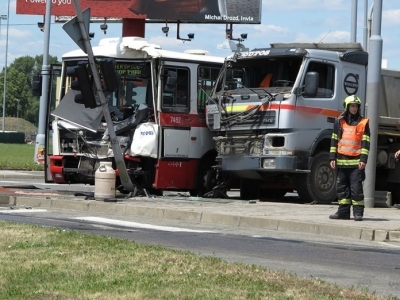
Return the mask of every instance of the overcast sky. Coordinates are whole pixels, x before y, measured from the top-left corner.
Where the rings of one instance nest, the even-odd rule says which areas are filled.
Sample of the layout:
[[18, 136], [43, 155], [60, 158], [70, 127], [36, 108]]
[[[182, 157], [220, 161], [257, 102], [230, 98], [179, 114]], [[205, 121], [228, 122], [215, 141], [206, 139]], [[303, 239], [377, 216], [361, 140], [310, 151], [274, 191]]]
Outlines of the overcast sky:
[[[267, 47], [270, 43], [279, 42], [349, 42], [351, 26], [351, 0], [262, 0], [262, 20], [260, 25], [233, 25], [233, 37], [237, 38], [242, 33], [248, 33], [248, 38], [244, 43], [249, 49]], [[9, 15], [8, 20], [1, 20], [0, 51], [0, 68], [4, 68], [7, 52], [7, 66], [17, 58], [25, 55], [34, 56], [43, 54], [44, 48], [44, 34], [38, 29], [37, 22], [43, 22], [44, 17], [36, 15], [16, 15], [16, 0], [0, 0], [0, 15]], [[209, 51], [211, 55], [226, 56], [231, 52], [227, 49], [220, 49], [225, 40], [225, 24], [180, 24], [180, 37], [186, 37], [188, 33], [195, 33], [194, 41], [184, 43], [176, 38], [176, 24], [168, 24], [170, 31], [167, 38], [160, 29], [166, 24], [146, 24], [146, 38], [149, 42], [161, 45], [163, 49], [181, 51], [188, 49], [203, 49]], [[400, 69], [400, 0], [384, 0], [383, 5], [381, 35], [383, 39], [383, 59], [387, 60], [387, 67], [393, 69]], [[60, 60], [63, 53], [77, 49], [76, 45], [64, 31], [61, 23], [54, 23], [54, 17], [52, 17], [49, 54], [55, 56]], [[100, 28], [100, 24], [93, 22], [90, 26], [90, 32], [94, 32], [95, 36], [91, 43], [95, 46], [102, 37], [121, 37], [122, 29], [122, 24], [109, 24], [106, 35]], [[365, 27], [364, 12], [364, 1], [358, 1], [357, 42], [363, 44]], [[373, 4], [373, 0], [369, 0], [367, 5], [368, 15]], [[8, 52], [6, 50], [7, 30], [8, 32]]]

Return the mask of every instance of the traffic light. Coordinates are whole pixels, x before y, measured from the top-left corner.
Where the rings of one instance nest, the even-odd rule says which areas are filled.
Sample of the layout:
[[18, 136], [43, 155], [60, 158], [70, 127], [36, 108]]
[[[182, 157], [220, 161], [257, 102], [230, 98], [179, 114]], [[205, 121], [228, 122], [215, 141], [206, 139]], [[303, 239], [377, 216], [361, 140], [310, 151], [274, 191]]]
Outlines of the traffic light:
[[42, 76], [39, 74], [33, 76], [32, 85], [32, 94], [35, 96], [41, 97], [42, 93]]
[[107, 91], [111, 93], [115, 91], [118, 87], [118, 78], [117, 74], [115, 70], [115, 60], [111, 58], [104, 58], [106, 59], [102, 59], [99, 61], [101, 73], [103, 77], [103, 80], [105, 84], [106, 88]]
[[78, 66], [72, 66], [67, 68], [67, 76], [74, 78], [71, 83], [71, 89], [81, 92], [75, 96], [75, 102], [80, 104], [84, 104], [86, 108], [94, 108], [98, 106], [92, 87], [93, 87], [93, 82], [89, 74], [86, 63], [78, 63]]

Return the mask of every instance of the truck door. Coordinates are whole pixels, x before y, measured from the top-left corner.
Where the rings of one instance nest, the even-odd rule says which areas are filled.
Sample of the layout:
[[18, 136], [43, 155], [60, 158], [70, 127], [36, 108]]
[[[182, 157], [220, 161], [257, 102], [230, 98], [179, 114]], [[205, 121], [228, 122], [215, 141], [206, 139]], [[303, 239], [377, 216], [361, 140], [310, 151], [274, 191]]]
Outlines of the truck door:
[[[361, 113], [364, 114], [364, 109], [366, 100], [365, 98], [366, 82], [366, 78], [365, 73], [366, 75], [365, 66], [361, 65], [350, 64], [343, 62], [342, 75], [341, 83], [339, 83], [339, 87], [342, 86], [339, 90], [341, 94], [339, 96], [341, 100], [345, 99], [348, 95], [356, 95], [361, 98], [362, 104]], [[340, 109], [343, 109], [342, 102], [340, 100]]]
[[314, 97], [309, 97], [305, 95], [299, 95], [296, 102], [295, 125], [296, 130], [298, 131], [296, 144], [299, 150], [310, 150], [310, 147], [316, 139], [322, 134], [330, 134], [333, 127], [333, 123], [335, 119], [339, 114], [337, 103], [337, 93], [334, 91], [338, 81], [337, 63], [314, 60], [309, 60], [305, 68], [305, 72], [303, 75], [302, 87], [304, 84], [305, 74], [308, 72], [317, 72], [319, 76], [319, 81], [317, 93]]

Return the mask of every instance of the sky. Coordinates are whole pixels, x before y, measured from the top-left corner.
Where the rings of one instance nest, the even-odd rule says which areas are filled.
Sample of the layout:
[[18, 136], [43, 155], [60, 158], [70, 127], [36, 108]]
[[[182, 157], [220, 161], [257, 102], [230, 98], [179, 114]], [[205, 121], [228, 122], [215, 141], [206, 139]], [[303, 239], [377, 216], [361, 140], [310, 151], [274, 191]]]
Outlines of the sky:
[[[238, 38], [243, 33], [247, 33], [248, 37], [243, 43], [248, 49], [269, 47], [270, 43], [285, 42], [349, 42], [351, 29], [351, 11], [352, 1], [348, 0], [262, 0], [261, 24], [233, 25], [233, 37]], [[44, 15], [16, 15], [16, 0], [0, 0], [0, 15], [8, 15], [8, 20], [1, 20], [0, 39], [0, 70], [4, 67], [7, 61], [8, 66], [17, 58], [23, 56], [36, 56], [44, 53], [44, 33], [39, 29], [37, 24], [44, 21]], [[225, 34], [226, 24], [180, 24], [180, 37], [186, 37], [188, 33], [195, 33], [194, 39], [188, 43], [176, 39], [176, 24], [168, 24], [170, 30], [167, 38], [160, 28], [166, 24], [146, 24], [145, 31], [145, 37], [150, 43], [159, 44], [164, 50], [182, 51], [192, 49], [201, 49], [206, 50], [212, 55], [225, 57], [231, 53], [231, 49], [223, 49], [226, 44]], [[383, 40], [382, 58], [390, 69], [400, 69], [400, 0], [384, 0], [382, 10], [381, 36]], [[76, 45], [62, 28], [63, 23], [56, 23], [51, 17], [49, 55], [57, 56], [60, 61], [64, 53], [77, 49]], [[98, 44], [101, 38], [120, 37], [122, 33], [122, 25], [118, 23], [110, 23], [105, 34], [100, 28], [100, 23], [90, 23], [90, 32], [94, 32], [95, 36], [91, 41], [92, 46]], [[357, 24], [356, 41], [363, 44], [366, 25], [365, 20], [365, 5], [369, 16], [373, 6], [373, 0], [358, 1], [357, 10]]]

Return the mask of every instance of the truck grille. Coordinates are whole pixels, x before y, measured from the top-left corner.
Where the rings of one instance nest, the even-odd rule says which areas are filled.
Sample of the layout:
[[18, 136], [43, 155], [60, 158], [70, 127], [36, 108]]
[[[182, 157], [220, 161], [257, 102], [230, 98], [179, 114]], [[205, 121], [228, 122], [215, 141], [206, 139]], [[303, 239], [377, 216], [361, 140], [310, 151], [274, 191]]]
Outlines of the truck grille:
[[216, 138], [216, 149], [219, 155], [236, 155], [240, 154], [251, 155], [261, 155], [262, 153], [264, 141], [264, 137], [246, 136], [248, 137], [240, 137], [230, 138], [220, 137]]

